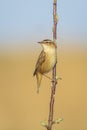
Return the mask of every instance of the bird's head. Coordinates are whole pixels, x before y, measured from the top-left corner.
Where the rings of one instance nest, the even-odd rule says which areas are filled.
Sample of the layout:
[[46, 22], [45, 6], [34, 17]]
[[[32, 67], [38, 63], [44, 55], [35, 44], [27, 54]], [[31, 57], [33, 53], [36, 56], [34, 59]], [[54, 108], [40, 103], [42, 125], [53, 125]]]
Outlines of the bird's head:
[[46, 39], [40, 42], [37, 42], [41, 44], [44, 49], [49, 49], [56, 48], [56, 44], [51, 40], [50, 39]]

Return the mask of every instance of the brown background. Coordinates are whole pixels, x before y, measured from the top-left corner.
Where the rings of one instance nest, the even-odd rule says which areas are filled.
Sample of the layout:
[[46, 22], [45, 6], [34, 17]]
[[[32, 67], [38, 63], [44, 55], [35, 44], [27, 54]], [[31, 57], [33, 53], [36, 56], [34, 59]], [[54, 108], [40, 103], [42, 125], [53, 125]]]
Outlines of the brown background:
[[[32, 50], [28, 48], [29, 50], [27, 51], [15, 52], [4, 52], [0, 54], [0, 130], [44, 130], [45, 128], [40, 125], [40, 122], [44, 120], [47, 121], [48, 119], [49, 102], [50, 98], [51, 83], [48, 78], [47, 80], [44, 76], [43, 78], [39, 94], [36, 93], [36, 79], [33, 75], [34, 68], [35, 66], [36, 60], [41, 50], [41, 48], [37, 48], [35, 43], [35, 47]], [[58, 54], [57, 75], [58, 77], [62, 77], [62, 81], [59, 81], [59, 83], [56, 90], [55, 100], [54, 119], [56, 119], [62, 117], [64, 120], [58, 125], [54, 125], [53, 128], [55, 130], [59, 129], [60, 130], [87, 130], [87, 54], [86, 49], [81, 50], [83, 49], [82, 48], [78, 49], [78, 47], [74, 47], [66, 48], [62, 45], [62, 47], [59, 47]], [[34, 49], [38, 50], [40, 51], [34, 51], [36, 50]], [[49, 75], [51, 76], [51, 72]]]

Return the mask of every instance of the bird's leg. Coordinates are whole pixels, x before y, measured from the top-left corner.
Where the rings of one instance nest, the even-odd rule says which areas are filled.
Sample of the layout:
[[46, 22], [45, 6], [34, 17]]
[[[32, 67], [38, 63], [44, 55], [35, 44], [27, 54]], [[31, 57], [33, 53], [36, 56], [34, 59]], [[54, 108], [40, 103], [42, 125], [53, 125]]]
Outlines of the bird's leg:
[[44, 74], [42, 75], [44, 76], [52, 81], [52, 80], [53, 79], [48, 76]]
[[56, 79], [53, 79], [48, 76], [44, 74], [43, 74], [45, 77], [51, 80], [51, 82], [55, 82], [57, 84], [58, 79], [59, 80], [63, 80], [62, 79], [61, 77], [58, 78], [57, 76]]

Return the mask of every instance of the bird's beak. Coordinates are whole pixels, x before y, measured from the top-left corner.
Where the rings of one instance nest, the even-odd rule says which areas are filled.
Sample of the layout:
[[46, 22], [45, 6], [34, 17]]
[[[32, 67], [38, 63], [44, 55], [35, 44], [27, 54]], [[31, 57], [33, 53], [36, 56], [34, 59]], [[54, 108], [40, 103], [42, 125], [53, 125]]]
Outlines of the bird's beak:
[[40, 44], [43, 42], [36, 42]]

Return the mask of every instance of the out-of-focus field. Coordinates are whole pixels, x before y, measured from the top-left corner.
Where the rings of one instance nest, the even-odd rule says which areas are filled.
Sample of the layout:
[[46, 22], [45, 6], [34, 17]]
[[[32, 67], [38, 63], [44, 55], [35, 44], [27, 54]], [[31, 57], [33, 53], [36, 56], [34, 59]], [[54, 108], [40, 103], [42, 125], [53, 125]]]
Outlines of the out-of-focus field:
[[[39, 94], [36, 93], [36, 80], [34, 76], [33, 78], [33, 73], [37, 57], [38, 57], [39, 52], [30, 52], [26, 53], [19, 53], [0, 54], [0, 130], [44, 130], [45, 128], [40, 125], [40, 122], [44, 120], [47, 121], [48, 119], [49, 103], [50, 97], [51, 83], [49, 80], [44, 77], [43, 78]], [[56, 119], [62, 117], [64, 120], [58, 125], [54, 125], [53, 128], [55, 130], [59, 129], [60, 130], [87, 130], [87, 53], [75, 51], [65, 51], [63, 50], [58, 53], [58, 59], [59, 61], [57, 65], [57, 75], [58, 77], [62, 77], [62, 81], [59, 81], [56, 90], [55, 100], [54, 119]]]

